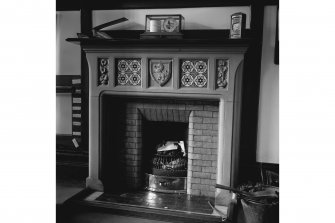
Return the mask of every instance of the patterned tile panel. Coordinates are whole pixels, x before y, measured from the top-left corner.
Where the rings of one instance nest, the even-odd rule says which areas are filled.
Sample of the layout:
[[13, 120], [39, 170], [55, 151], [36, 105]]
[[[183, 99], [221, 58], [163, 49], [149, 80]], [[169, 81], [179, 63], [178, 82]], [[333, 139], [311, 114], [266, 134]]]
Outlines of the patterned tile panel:
[[184, 88], [184, 87], [189, 88], [205, 88], [207, 87], [208, 79], [208, 60], [206, 59], [181, 59], [180, 62], [181, 77], [180, 82], [180, 86]]
[[119, 59], [116, 59], [116, 85], [127, 86], [141, 86], [141, 59], [137, 58], [129, 58], [125, 59], [121, 58], [117, 58]]
[[216, 62], [216, 84], [217, 88], [223, 89], [227, 89], [228, 88], [229, 70], [229, 60], [227, 59], [217, 59]]
[[108, 64], [109, 66], [109, 59], [107, 58], [98, 58], [98, 82], [97, 84], [98, 86], [103, 85], [108, 85], [109, 79], [109, 74], [108, 76], [109, 69]]

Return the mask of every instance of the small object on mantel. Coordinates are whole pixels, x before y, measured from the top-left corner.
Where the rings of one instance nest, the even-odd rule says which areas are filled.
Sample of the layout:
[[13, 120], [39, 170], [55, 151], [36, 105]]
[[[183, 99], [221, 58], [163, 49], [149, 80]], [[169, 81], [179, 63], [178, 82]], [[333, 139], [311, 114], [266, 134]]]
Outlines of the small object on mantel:
[[97, 38], [106, 39], [113, 39], [113, 38], [101, 29], [118, 24], [129, 20], [123, 16], [122, 18], [118, 19], [105, 23], [102, 24], [97, 26], [92, 29], [92, 36]]
[[231, 21], [230, 34], [230, 38], [233, 39], [237, 39], [241, 38], [245, 35], [246, 25], [246, 14], [240, 12], [231, 15]]
[[181, 39], [183, 38], [183, 34], [181, 33], [182, 27], [183, 29], [184, 17], [181, 15], [176, 15], [172, 14], [174, 15], [146, 15], [145, 28], [145, 32], [140, 35], [141, 40], [142, 39], [163, 39], [161, 38], [168, 39]]

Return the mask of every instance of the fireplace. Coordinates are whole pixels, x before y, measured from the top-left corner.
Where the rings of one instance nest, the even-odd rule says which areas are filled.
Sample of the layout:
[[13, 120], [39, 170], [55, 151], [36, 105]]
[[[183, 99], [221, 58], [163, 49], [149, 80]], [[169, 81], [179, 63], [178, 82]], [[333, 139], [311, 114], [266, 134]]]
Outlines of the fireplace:
[[[226, 204], [229, 199], [229, 192], [215, 188], [215, 184], [234, 186], [238, 175], [239, 123], [242, 85], [243, 60], [246, 47], [237, 45], [233, 46], [209, 44], [205, 46], [196, 45], [176, 45], [168, 46], [153, 42], [153, 44], [124, 46], [114, 45], [89, 45], [84, 48], [88, 60], [90, 84], [89, 91], [89, 176], [86, 182], [87, 187], [96, 191], [113, 192], [121, 192], [147, 190], [171, 193], [184, 193], [188, 195], [213, 198], [216, 204]], [[160, 151], [168, 147], [176, 152], [169, 153]]]

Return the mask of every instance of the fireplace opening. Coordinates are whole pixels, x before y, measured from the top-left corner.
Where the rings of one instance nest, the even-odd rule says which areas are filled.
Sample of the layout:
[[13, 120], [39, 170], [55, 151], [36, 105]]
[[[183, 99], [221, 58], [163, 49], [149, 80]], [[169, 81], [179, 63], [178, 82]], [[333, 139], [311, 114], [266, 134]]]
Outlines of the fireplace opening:
[[[105, 192], [118, 193], [136, 192], [145, 190], [174, 193], [183, 193], [210, 197], [214, 197], [217, 171], [218, 127], [218, 101], [181, 99], [167, 99], [120, 97], [103, 94], [100, 120], [101, 132], [100, 146], [101, 146], [99, 173]], [[167, 152], [163, 151], [168, 148]]]
[[188, 123], [178, 122], [145, 121], [143, 121], [143, 147], [142, 151], [143, 157], [143, 164], [145, 188], [146, 190], [171, 193], [175, 192], [182, 193], [186, 193], [187, 159]]

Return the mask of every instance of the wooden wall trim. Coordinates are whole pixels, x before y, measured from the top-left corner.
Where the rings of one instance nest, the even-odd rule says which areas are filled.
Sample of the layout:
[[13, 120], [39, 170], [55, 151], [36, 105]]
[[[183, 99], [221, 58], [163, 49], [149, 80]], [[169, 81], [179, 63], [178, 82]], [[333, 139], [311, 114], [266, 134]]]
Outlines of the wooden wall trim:
[[251, 4], [274, 5], [279, 5], [279, 0], [205, 0], [207, 1], [199, 0], [182, 0], [184, 1], [176, 0], [165, 1], [159, 0], [140, 0], [142, 1], [134, 0], [111, 1], [101, 0], [90, 1], [74, 0], [56, 0], [56, 11], [73, 11], [80, 10], [83, 8], [94, 10], [101, 10], [124, 9], [142, 9], [165, 8], [185, 8], [208, 7], [214, 7], [237, 6], [250, 6]]
[[[81, 96], [82, 100], [81, 103], [82, 107], [81, 114], [81, 140], [82, 138], [81, 144], [81, 148], [86, 151], [88, 151], [88, 128], [89, 130], [88, 121], [88, 116], [89, 88], [89, 71], [88, 64], [85, 53], [82, 47], [81, 48], [81, 75], [82, 89]], [[81, 22], [81, 32], [84, 33], [88, 33], [91, 31], [92, 27], [92, 10], [84, 8], [80, 10]]]
[[258, 114], [259, 100], [260, 82], [261, 66], [262, 48], [263, 30], [264, 6], [260, 3], [251, 6], [251, 15], [252, 15], [250, 27], [252, 32], [251, 34], [253, 41], [246, 54], [245, 63], [245, 72], [250, 75], [244, 75], [243, 82], [241, 126], [240, 157], [240, 164], [239, 168], [240, 172], [239, 181], [240, 183], [256, 179], [259, 172], [257, 168], [256, 159], [257, 140], [258, 128]]

